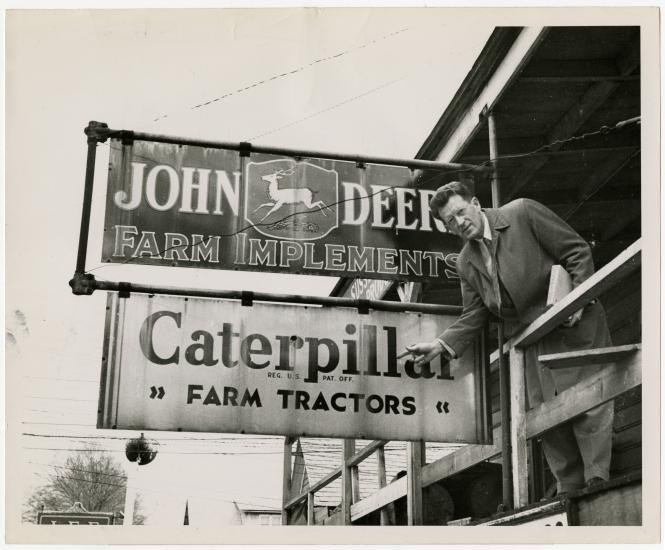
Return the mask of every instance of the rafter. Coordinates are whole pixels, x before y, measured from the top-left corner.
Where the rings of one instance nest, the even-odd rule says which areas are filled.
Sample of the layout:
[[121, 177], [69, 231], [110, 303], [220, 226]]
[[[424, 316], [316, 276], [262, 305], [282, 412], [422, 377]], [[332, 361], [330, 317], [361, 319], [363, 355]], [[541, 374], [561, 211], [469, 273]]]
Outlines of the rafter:
[[[591, 85], [576, 104], [567, 111], [554, 126], [548, 136], [547, 143], [552, 143], [559, 140], [564, 140], [574, 135], [588, 119], [608, 98], [621, 83], [604, 81]], [[519, 180], [509, 189], [504, 190], [505, 201], [515, 197], [519, 191], [527, 185], [531, 179], [547, 162], [549, 157], [545, 156], [538, 156], [524, 163]], [[639, 43], [635, 43], [617, 60], [616, 64], [619, 76], [629, 76], [639, 65]], [[558, 150], [562, 145], [552, 145], [551, 150]]]
[[565, 220], [570, 219], [582, 206], [586, 202], [592, 197], [609, 182], [634, 158], [640, 153], [640, 149], [636, 147], [632, 147], [626, 151], [612, 155], [599, 164], [596, 170], [592, 172], [589, 178], [578, 190], [578, 202], [566, 211], [562, 213], [561, 217]]

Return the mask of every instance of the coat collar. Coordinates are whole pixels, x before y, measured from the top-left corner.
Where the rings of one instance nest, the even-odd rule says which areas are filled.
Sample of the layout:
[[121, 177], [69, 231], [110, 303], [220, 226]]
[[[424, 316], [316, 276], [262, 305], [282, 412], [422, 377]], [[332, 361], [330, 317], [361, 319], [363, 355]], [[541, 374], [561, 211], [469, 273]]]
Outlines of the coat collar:
[[[492, 254], [495, 258], [500, 236], [500, 232], [510, 226], [509, 222], [505, 218], [499, 209], [483, 209], [489, 224], [492, 236]], [[467, 241], [466, 246], [469, 252], [468, 256], [471, 263], [483, 274], [489, 277], [485, 265], [478, 243], [475, 241]]]

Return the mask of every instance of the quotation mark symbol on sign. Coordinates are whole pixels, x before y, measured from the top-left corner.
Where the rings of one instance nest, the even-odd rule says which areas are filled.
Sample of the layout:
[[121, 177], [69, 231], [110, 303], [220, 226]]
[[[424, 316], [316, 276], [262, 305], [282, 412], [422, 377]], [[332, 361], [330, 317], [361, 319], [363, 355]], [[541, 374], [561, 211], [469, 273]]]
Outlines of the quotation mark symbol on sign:
[[447, 401], [442, 403], [441, 401], [437, 401], [436, 408], [439, 413], [445, 412], [447, 415], [449, 412], [449, 404]]
[[161, 386], [158, 388], [154, 386], [153, 385], [150, 389], [150, 398], [153, 399], [156, 397], [161, 400], [165, 394], [165, 389]]

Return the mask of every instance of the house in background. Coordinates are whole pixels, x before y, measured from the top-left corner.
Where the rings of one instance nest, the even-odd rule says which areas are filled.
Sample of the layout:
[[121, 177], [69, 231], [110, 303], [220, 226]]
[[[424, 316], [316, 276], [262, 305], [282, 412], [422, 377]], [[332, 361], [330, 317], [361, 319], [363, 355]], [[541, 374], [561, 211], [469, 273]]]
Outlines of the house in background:
[[270, 526], [277, 526], [281, 525], [281, 510], [277, 508], [258, 507], [254, 505], [243, 504], [235, 503], [240, 515], [241, 525], [247, 525]]

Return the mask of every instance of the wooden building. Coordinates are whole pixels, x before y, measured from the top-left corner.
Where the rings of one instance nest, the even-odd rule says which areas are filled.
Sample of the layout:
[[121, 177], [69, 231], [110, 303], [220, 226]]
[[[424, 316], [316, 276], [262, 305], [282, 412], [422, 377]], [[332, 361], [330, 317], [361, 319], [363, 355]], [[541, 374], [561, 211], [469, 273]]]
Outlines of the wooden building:
[[[522, 333], [507, 342], [506, 369], [511, 371], [511, 390], [503, 395], [512, 404], [510, 416], [512, 431], [502, 439], [497, 340], [491, 341], [491, 367], [493, 445], [467, 445], [442, 456], [433, 455], [428, 444], [405, 443], [407, 475], [392, 481], [381, 475], [381, 458], [390, 442], [340, 443], [337, 456], [328, 455], [329, 472], [308, 470], [305, 484], [296, 467], [307, 455], [301, 442], [286, 441], [283, 523], [390, 524], [420, 525], [442, 501], [426, 493], [427, 487], [440, 486], [453, 498], [455, 511], [450, 519], [439, 524], [511, 524], [542, 521], [561, 516], [560, 524], [607, 525], [639, 525], [641, 521], [641, 231], [640, 34], [638, 27], [515, 27], [495, 29], [461, 86], [416, 155], [420, 159], [494, 166], [488, 177], [461, 173], [421, 172], [413, 185], [433, 190], [448, 181], [463, 180], [471, 184], [482, 205], [491, 206], [521, 197], [534, 199], [550, 207], [590, 243], [597, 272], [586, 284], [574, 291]], [[523, 369], [518, 350], [594, 297], [600, 299], [606, 309], [615, 348], [605, 352], [620, 366], [620, 373], [606, 372], [581, 383], [575, 394], [556, 396], [554, 405], [528, 412], [524, 406]], [[542, 454], [538, 437], [544, 431], [609, 399], [615, 402], [615, 416], [611, 481], [563, 500], [553, 498], [553, 480]], [[469, 492], [484, 478], [483, 495], [491, 492], [496, 475], [491, 468], [502, 463], [502, 444], [510, 443], [511, 469], [503, 488], [504, 512], [479, 514], [468, 506]], [[460, 305], [459, 287], [440, 284], [394, 284], [385, 298]], [[358, 469], [371, 456], [379, 486], [369, 495], [359, 488]], [[339, 483], [335, 499], [325, 501], [325, 514], [317, 510], [317, 496], [334, 482]], [[406, 498], [407, 512], [402, 523], [386, 512]], [[341, 280], [333, 293], [340, 295], [349, 281]], [[553, 358], [553, 361], [581, 361], [585, 358]]]

